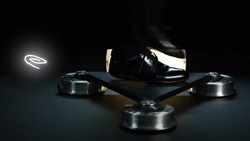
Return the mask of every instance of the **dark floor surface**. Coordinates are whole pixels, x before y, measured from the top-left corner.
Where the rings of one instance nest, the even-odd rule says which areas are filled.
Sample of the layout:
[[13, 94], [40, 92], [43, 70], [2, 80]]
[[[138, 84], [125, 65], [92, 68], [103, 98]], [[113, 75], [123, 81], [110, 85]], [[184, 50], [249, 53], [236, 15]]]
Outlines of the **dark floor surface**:
[[[79, 140], [92, 141], [100, 140], [115, 141], [132, 140], [145, 141], [149, 140], [156, 141], [178, 141], [183, 140], [202, 141], [222, 141], [220, 140], [230, 141], [241, 140], [239, 141], [249, 140], [250, 118], [250, 114], [249, 110], [250, 102], [249, 87], [250, 77], [243, 69], [242, 73], [240, 67], [244, 68], [243, 62], [235, 63], [238, 68], [234, 68], [229, 71], [230, 67], [224, 68], [219, 65], [210, 65], [214, 67], [206, 67], [206, 64], [193, 64], [194, 62], [188, 61], [193, 67], [188, 68], [202, 72], [208, 72], [212, 70], [222, 70], [222, 73], [230, 75], [235, 79], [235, 86], [237, 90], [237, 95], [231, 98], [207, 99], [190, 96], [174, 96], [162, 102], [162, 104], [168, 104], [175, 107], [175, 113], [177, 121], [177, 128], [161, 132], [136, 132], [123, 129], [119, 127], [119, 122], [121, 115], [121, 109], [125, 104], [134, 103], [136, 102], [120, 95], [105, 95], [98, 97], [82, 96], [68, 96], [58, 95], [56, 87], [61, 75], [78, 70], [97, 71], [105, 71], [104, 53], [101, 53], [91, 57], [86, 55], [83, 60], [70, 64], [65, 64], [51, 71], [42, 70], [39, 72], [32, 72], [31, 69], [23, 69], [27, 71], [13, 71], [0, 75], [0, 114], [0, 140], [4, 141], [25, 140], [40, 140], [81, 141]], [[200, 53], [196, 56], [202, 56]]]

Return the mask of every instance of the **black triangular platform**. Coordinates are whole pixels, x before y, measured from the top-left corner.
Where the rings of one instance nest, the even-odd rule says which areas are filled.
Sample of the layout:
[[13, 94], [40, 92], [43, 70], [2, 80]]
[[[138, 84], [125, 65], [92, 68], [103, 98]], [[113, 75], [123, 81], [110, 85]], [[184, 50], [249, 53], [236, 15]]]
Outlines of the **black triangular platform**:
[[190, 73], [190, 75], [189, 79], [184, 82], [171, 84], [148, 83], [137, 81], [120, 79], [112, 76], [107, 72], [89, 72], [88, 71], [87, 76], [88, 81], [92, 81], [99, 84], [104, 86], [114, 91], [118, 92], [118, 93], [138, 102], [145, 100], [150, 100], [155, 102], [159, 102], [178, 94], [188, 89], [193, 87], [198, 84], [205, 83], [209, 81], [211, 77], [205, 73]]

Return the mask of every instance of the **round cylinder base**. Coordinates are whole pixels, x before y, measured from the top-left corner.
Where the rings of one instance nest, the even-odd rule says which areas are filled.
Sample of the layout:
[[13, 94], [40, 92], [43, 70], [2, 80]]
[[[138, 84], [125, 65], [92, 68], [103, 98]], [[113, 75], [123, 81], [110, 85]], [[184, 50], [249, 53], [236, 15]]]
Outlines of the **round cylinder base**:
[[87, 72], [85, 71], [78, 71], [76, 72], [64, 74], [62, 77], [61, 75], [61, 79], [57, 86], [58, 86], [58, 90], [60, 93], [72, 95], [99, 95], [104, 94], [104, 93], [106, 90], [106, 88], [100, 85], [93, 82], [91, 82], [87, 81], [86, 76]]
[[222, 74], [220, 74], [212, 72], [212, 73], [207, 74], [211, 76], [211, 80], [209, 82], [202, 84], [196, 86], [190, 89], [189, 90], [190, 93], [194, 95], [205, 97], [209, 97], [213, 98], [220, 97], [226, 97], [236, 95], [236, 90], [234, 87], [234, 79], [230, 76]]
[[123, 127], [128, 129], [137, 130], [156, 131], [167, 130], [165, 129], [170, 129], [176, 126], [177, 122], [175, 118], [174, 117], [174, 109], [173, 107], [168, 105], [152, 104], [146, 104], [138, 103], [140, 104], [129, 105], [125, 105], [122, 110], [122, 118], [120, 124]]

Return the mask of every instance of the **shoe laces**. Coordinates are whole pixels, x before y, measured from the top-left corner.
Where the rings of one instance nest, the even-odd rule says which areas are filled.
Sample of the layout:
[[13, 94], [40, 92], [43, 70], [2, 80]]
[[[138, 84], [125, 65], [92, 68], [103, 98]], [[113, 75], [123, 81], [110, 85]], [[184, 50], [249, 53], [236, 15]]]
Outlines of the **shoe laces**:
[[[148, 49], [141, 54], [143, 56], [142, 61], [144, 62], [145, 61], [145, 57], [149, 57], [150, 58], [149, 61], [150, 59], [153, 63], [155, 60], [155, 63], [158, 62], [158, 58], [155, 53], [152, 52]], [[145, 63], [141, 63], [139, 69], [138, 73], [140, 73], [144, 64]], [[156, 67], [152, 68], [152, 69], [156, 69], [154, 68]]]
[[144, 52], [143, 56], [144, 55], [143, 59], [145, 59], [146, 55], [147, 56], [153, 57], [152, 58], [157, 60], [158, 62], [158, 58], [155, 53], [151, 51], [148, 49]]

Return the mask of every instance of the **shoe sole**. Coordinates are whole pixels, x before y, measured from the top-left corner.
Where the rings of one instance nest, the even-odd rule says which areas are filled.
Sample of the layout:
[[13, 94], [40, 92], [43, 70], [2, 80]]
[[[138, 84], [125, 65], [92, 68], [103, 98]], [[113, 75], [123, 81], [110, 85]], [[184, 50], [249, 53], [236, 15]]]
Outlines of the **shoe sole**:
[[117, 78], [119, 78], [127, 80], [132, 80], [148, 83], [159, 83], [170, 84], [184, 82], [188, 79], [188, 77], [186, 78], [180, 79], [182, 80], [177, 80], [163, 81], [157, 81], [143, 80], [130, 76], [119, 75], [111, 74], [113, 76]]

